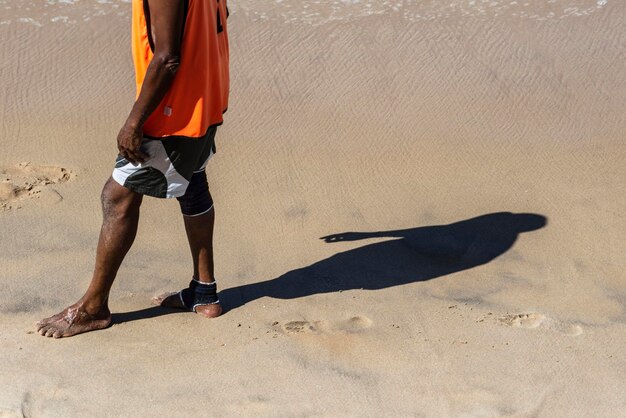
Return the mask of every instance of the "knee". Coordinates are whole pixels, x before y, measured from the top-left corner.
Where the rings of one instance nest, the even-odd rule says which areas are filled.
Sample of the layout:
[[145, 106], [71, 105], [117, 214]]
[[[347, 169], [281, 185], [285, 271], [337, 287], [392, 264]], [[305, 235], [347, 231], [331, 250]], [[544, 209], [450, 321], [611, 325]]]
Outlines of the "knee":
[[136, 213], [138, 211], [141, 204], [141, 195], [138, 194], [120, 185], [113, 180], [109, 179], [102, 190], [101, 199], [103, 213], [105, 218], [116, 217], [126, 217]]
[[205, 171], [193, 174], [189, 184], [185, 193], [182, 197], [176, 198], [179, 202], [181, 210], [184, 216], [197, 216], [209, 212], [213, 207], [213, 201], [208, 188], [208, 184]]

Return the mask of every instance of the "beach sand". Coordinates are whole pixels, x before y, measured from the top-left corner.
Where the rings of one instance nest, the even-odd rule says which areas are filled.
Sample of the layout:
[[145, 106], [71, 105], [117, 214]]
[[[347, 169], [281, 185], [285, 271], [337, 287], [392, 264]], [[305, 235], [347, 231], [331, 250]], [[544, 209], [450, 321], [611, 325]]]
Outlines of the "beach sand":
[[99, 193], [114, 164], [116, 135], [135, 97], [130, 52], [130, 5], [125, 2], [43, 2], [4, 0], [0, 3], [0, 174], [0, 416], [280, 416], [624, 417], [626, 372], [626, 129], [625, 2], [615, 1], [454, 2], [450, 6], [433, 1], [363, 2], [230, 1], [231, 101], [208, 172], [216, 207], [215, 258], [219, 286], [227, 314], [212, 320], [150, 306], [152, 296], [184, 287], [191, 277], [189, 254], [177, 202], [145, 199], [137, 238], [111, 293], [112, 327], [59, 341], [39, 336], [33, 324], [79, 299], [89, 282], [101, 219]]

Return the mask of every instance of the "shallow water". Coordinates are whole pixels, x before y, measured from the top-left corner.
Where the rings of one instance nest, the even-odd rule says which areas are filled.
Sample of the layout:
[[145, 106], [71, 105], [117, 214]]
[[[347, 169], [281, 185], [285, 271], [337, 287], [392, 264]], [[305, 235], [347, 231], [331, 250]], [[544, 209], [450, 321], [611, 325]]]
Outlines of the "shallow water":
[[[490, 18], [504, 16], [535, 20], [558, 20], [570, 17], [577, 17], [589, 15], [606, 6], [610, 0], [452, 0], [446, 3], [436, 0], [385, 0], [381, 1], [363, 0], [257, 0], [236, 1], [232, 0], [229, 5], [233, 12], [242, 12], [254, 20], [267, 20], [285, 23], [296, 23], [318, 25], [336, 21], [347, 21], [374, 15], [398, 14], [409, 21], [439, 20], [467, 16]], [[130, 0], [0, 0], [0, 25], [17, 24], [27, 24], [37, 26], [48, 24], [77, 24], [108, 16], [127, 18], [130, 14]]]
[[94, 1], [76, 0], [0, 0], [0, 25], [19, 24], [26, 24], [40, 27], [47, 24], [73, 24], [89, 22], [93, 19], [108, 16], [130, 17], [130, 0], [98, 0]]
[[515, 16], [526, 19], [545, 20], [588, 15], [606, 6], [609, 0], [460, 0], [445, 2], [434, 0], [385, 0], [381, 1], [361, 0], [335, 0], [331, 2], [320, 0], [258, 0], [237, 3], [237, 7], [259, 19], [268, 20], [272, 19], [288, 22], [303, 22], [313, 24], [321, 24], [333, 21], [343, 21], [366, 16], [389, 14], [399, 14], [409, 21], [436, 20], [465, 16], [483, 16], [487, 17], [508, 16]]

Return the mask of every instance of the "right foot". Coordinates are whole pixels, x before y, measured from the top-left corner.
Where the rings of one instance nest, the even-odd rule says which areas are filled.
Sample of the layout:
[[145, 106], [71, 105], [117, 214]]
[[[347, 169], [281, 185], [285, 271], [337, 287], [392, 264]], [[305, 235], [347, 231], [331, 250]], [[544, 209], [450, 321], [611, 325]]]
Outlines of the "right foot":
[[[170, 292], [154, 297], [152, 300], [154, 305], [170, 308], [189, 310], [183, 305], [178, 292]], [[214, 318], [220, 316], [222, 312], [221, 304], [217, 303], [217, 304], [204, 305], [196, 307], [196, 313], [200, 314], [208, 318]]]
[[109, 310], [105, 308], [96, 314], [89, 314], [82, 303], [78, 303], [69, 307], [57, 314], [39, 321], [36, 325], [38, 333], [43, 336], [58, 338], [67, 337], [90, 331], [102, 329], [108, 327], [111, 322], [111, 315]]

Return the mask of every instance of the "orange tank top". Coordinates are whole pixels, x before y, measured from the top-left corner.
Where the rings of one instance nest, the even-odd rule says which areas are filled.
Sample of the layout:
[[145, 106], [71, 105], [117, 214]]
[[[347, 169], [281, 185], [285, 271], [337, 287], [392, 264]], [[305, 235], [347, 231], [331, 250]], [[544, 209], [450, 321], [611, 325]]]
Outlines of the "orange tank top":
[[[222, 124], [222, 116], [228, 106], [229, 82], [229, 52], [226, 19], [228, 15], [226, 0], [186, 0], [186, 12], [179, 67], [173, 82], [162, 101], [143, 126], [144, 136], [158, 138], [177, 136], [196, 138], [203, 137], [211, 126]], [[138, 96], [149, 64], [153, 57], [151, 42], [144, 6], [144, 0], [132, 0], [132, 52], [136, 75], [137, 95]]]

